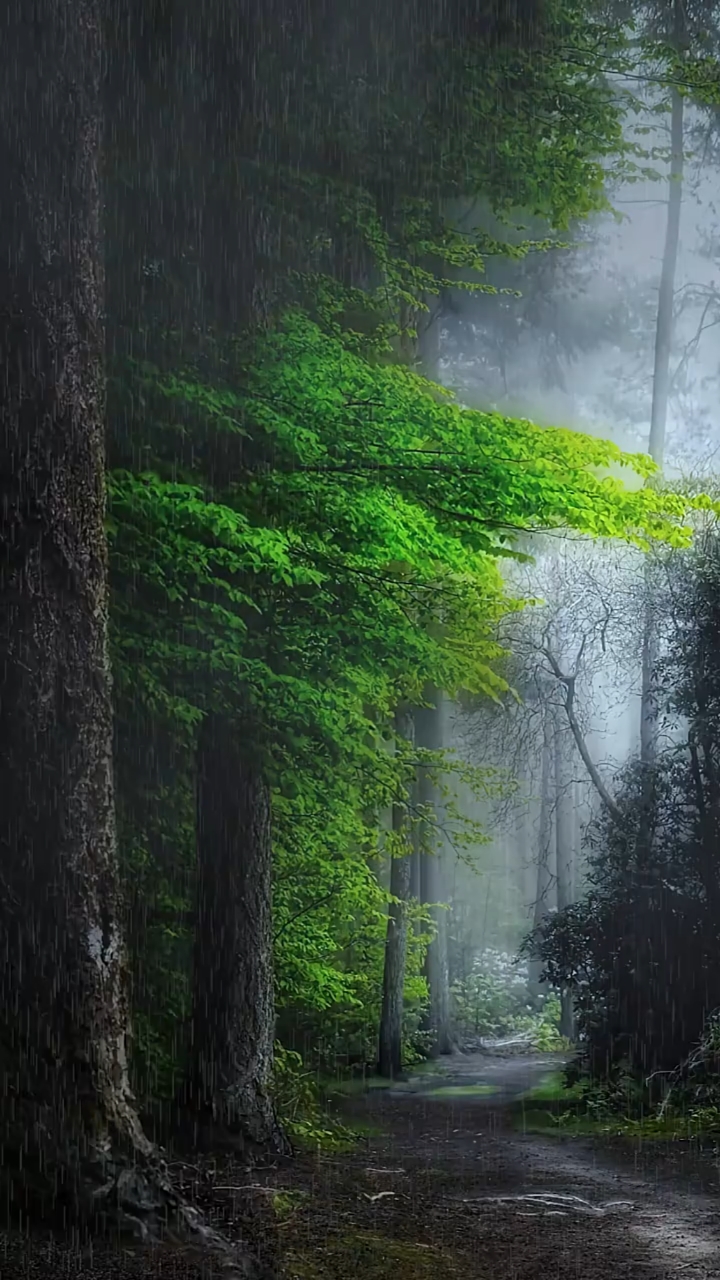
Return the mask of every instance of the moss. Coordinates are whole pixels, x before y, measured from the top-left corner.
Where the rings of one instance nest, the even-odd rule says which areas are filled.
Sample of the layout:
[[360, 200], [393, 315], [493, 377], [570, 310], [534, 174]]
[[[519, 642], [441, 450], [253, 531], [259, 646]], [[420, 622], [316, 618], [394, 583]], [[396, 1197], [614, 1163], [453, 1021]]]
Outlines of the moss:
[[272, 1198], [273, 1210], [277, 1219], [282, 1221], [292, 1216], [301, 1206], [305, 1202], [308, 1193], [300, 1190], [284, 1190], [275, 1192]]
[[289, 1250], [283, 1258], [285, 1280], [347, 1280], [347, 1276], [362, 1276], [364, 1280], [431, 1280], [437, 1280], [438, 1275], [451, 1280], [464, 1274], [463, 1265], [446, 1250], [413, 1242], [399, 1241], [366, 1232], [359, 1231], [325, 1239], [314, 1248]]
[[439, 1087], [424, 1093], [424, 1097], [441, 1099], [464, 1098], [472, 1099], [476, 1097], [493, 1095], [498, 1090], [492, 1085], [479, 1083], [479, 1084]]

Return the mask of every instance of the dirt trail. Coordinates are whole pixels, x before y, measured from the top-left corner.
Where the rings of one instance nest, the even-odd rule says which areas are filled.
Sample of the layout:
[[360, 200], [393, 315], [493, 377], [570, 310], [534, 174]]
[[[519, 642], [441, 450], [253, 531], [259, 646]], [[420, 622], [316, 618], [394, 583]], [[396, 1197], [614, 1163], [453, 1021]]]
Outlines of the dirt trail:
[[[386, 1090], [374, 1090], [345, 1104], [344, 1113], [371, 1128], [361, 1153], [315, 1161], [306, 1200], [286, 1236], [285, 1276], [290, 1280], [331, 1280], [358, 1275], [370, 1280], [422, 1280], [456, 1276], [466, 1280], [616, 1280], [706, 1280], [720, 1276], [720, 1181], [717, 1164], [675, 1144], [665, 1151], [525, 1133], [518, 1127], [517, 1100], [557, 1065], [548, 1057], [504, 1058], [477, 1054], [447, 1059], [436, 1077], [424, 1076]], [[317, 1242], [308, 1249], [296, 1235], [301, 1223], [304, 1240]]]

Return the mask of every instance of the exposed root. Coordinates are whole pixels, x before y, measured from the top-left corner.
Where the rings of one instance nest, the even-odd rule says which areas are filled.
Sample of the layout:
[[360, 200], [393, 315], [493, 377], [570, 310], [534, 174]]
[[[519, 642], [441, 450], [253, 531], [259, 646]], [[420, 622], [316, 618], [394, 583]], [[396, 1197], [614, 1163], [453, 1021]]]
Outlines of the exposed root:
[[213, 1271], [225, 1280], [273, 1280], [273, 1273], [256, 1258], [245, 1245], [233, 1243], [208, 1223], [203, 1214], [175, 1189], [162, 1162], [158, 1161], [145, 1165], [125, 1166], [114, 1171], [104, 1184], [94, 1190], [92, 1197], [94, 1225], [101, 1225], [103, 1231], [132, 1237], [144, 1245], [154, 1245], [168, 1240], [179, 1246], [187, 1246], [203, 1255], [212, 1263]]

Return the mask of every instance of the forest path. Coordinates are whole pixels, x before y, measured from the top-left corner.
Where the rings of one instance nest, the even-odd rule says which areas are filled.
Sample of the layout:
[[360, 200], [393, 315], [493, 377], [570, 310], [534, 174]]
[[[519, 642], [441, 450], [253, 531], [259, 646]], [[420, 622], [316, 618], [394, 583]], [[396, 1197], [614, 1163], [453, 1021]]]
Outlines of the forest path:
[[471, 1054], [446, 1059], [430, 1073], [343, 1101], [341, 1113], [367, 1133], [361, 1152], [318, 1159], [308, 1164], [304, 1196], [297, 1166], [292, 1181], [302, 1198], [284, 1230], [283, 1280], [440, 1280], [635, 1280], [709, 1280], [720, 1275], [720, 1178], [716, 1161], [692, 1152], [686, 1144], [633, 1144], [523, 1131], [522, 1095], [558, 1067], [558, 1058]]
[[[527, 1103], [523, 1096], [559, 1067], [558, 1057], [476, 1053], [453, 1056], [392, 1087], [372, 1087], [337, 1100], [338, 1115], [363, 1135], [351, 1150], [270, 1161], [250, 1171], [221, 1157], [185, 1166], [191, 1192], [218, 1227], [251, 1240], [276, 1280], [720, 1280], [720, 1166], [716, 1158], [699, 1154], [686, 1143], [633, 1145], [629, 1142], [570, 1137], [561, 1130], [532, 1133], [523, 1123], [542, 1114], [543, 1102]], [[67, 1243], [45, 1244], [0, 1234], [0, 1280], [141, 1280], [199, 1280], [222, 1273], [204, 1268], [184, 1249], [166, 1248], [152, 1258], [144, 1251], [98, 1247], [90, 1258]]]

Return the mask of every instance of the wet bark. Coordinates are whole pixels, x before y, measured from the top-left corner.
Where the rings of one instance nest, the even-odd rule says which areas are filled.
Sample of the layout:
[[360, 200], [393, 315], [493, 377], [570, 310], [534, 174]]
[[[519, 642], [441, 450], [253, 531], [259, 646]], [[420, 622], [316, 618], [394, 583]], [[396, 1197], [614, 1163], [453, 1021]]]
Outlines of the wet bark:
[[[442, 821], [442, 803], [439, 789], [425, 766], [418, 769], [418, 801], [429, 816], [422, 824], [421, 838], [424, 852], [420, 863], [421, 901], [431, 907], [431, 916], [434, 927], [434, 937], [428, 947], [425, 964], [425, 973], [431, 1002], [423, 1026], [431, 1035], [430, 1051], [433, 1056], [451, 1054], [455, 1046], [450, 1020], [449, 966], [448, 962], [447, 911], [442, 904], [446, 901], [443, 858], [444, 841], [437, 825]], [[430, 750], [441, 750], [443, 745], [442, 693], [431, 690], [427, 700], [433, 705], [418, 710], [415, 717], [417, 746]]]
[[0, 206], [0, 364], [0, 547], [0, 844], [2, 851], [1, 1063], [5, 1082], [0, 1097], [4, 1175], [26, 1206], [59, 1184], [61, 1198], [89, 1212], [93, 1190], [116, 1178], [124, 1155], [150, 1153], [130, 1097], [126, 1059], [125, 957], [119, 925], [111, 756], [111, 718], [104, 476], [103, 300], [99, 219], [99, 80], [101, 45], [95, 0], [41, 0], [32, 7], [17, 0], [2, 23], [4, 73], [0, 90], [0, 163], [5, 191]]
[[[407, 803], [393, 805], [392, 826], [396, 837], [405, 844], [407, 851], [405, 856], [394, 855], [391, 860], [390, 892], [396, 900], [389, 905], [384, 964], [383, 992], [379, 1036], [378, 1072], [382, 1077], [393, 1078], [402, 1073], [402, 1040], [405, 972], [408, 928], [408, 907], [411, 891], [413, 851], [411, 845], [412, 838]], [[410, 742], [414, 741], [414, 722], [411, 712], [399, 710], [395, 718], [396, 733]], [[411, 787], [410, 802], [414, 798]]]
[[191, 1068], [188, 1097], [198, 1121], [197, 1140], [210, 1143], [226, 1137], [239, 1143], [284, 1150], [288, 1147], [276, 1117], [270, 1094], [275, 1022], [272, 963], [271, 872], [271, 831], [269, 790], [258, 761], [254, 760], [233, 723], [213, 714], [205, 719], [198, 747], [197, 900], [193, 992]]
[[168, 1227], [219, 1254], [235, 1276], [260, 1274], [177, 1195], [139, 1122], [128, 1079], [126, 957], [120, 919], [111, 747], [111, 680], [108, 647], [108, 585], [105, 516], [103, 283], [99, 192], [101, 35], [97, 0], [14, 0], [2, 18], [3, 75], [0, 79], [0, 245], [0, 753], [0, 1071], [0, 1134], [4, 1204], [26, 1222], [78, 1220], [84, 1228], [104, 1226], [155, 1237]]

